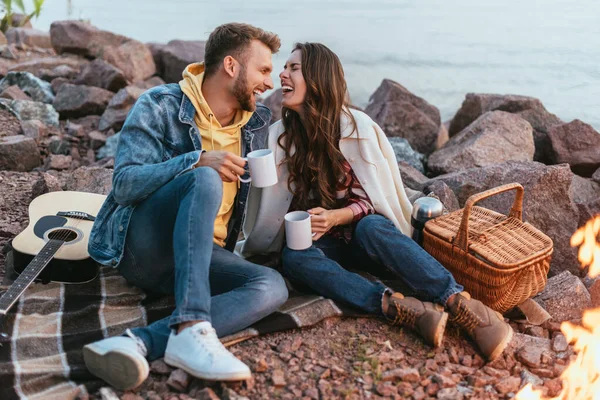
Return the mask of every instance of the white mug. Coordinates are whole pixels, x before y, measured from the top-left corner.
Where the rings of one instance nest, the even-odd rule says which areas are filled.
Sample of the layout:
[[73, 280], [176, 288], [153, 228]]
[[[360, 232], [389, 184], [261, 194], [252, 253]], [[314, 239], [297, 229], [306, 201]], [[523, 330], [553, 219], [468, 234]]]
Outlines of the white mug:
[[293, 250], [304, 250], [312, 246], [312, 237], [316, 235], [311, 232], [311, 214], [305, 211], [294, 211], [286, 214], [284, 218], [285, 220], [285, 230], [287, 247]]
[[259, 188], [262, 188], [275, 185], [278, 181], [277, 172], [273, 151], [268, 149], [261, 150], [256, 150], [249, 153], [243, 158], [248, 162], [250, 177], [244, 180], [241, 176], [237, 176], [240, 181], [245, 183], [252, 182], [252, 185]]

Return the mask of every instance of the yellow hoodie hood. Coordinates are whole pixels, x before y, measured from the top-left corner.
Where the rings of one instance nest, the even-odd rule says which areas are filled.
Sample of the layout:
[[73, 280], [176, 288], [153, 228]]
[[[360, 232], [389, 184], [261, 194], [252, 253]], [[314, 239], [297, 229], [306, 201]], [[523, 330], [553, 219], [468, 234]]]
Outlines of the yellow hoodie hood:
[[234, 118], [233, 123], [227, 126], [223, 127], [215, 117], [204, 97], [201, 90], [204, 77], [204, 63], [194, 63], [187, 66], [183, 72], [183, 78], [179, 83], [180, 87], [185, 95], [190, 99], [196, 111], [194, 119], [200, 131], [201, 135], [211, 143], [213, 149], [204, 149], [207, 150], [221, 150], [240, 140], [241, 128], [247, 123], [253, 114], [252, 112], [246, 111], [240, 109]]

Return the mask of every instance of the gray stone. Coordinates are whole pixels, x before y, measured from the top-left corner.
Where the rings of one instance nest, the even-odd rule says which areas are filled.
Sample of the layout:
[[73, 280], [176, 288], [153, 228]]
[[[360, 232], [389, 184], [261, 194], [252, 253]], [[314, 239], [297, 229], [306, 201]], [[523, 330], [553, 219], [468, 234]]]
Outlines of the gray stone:
[[598, 168], [594, 173], [591, 178], [594, 181], [598, 183], [600, 183], [600, 168]]
[[0, 136], [12, 136], [21, 134], [22, 132], [21, 124], [22, 122], [14, 111], [5, 105], [0, 102]]
[[527, 384], [531, 384], [533, 386], [539, 386], [543, 385], [544, 381], [541, 378], [525, 369], [523, 370], [522, 370], [520, 375], [522, 380], [521, 387], [523, 387], [527, 385]]
[[567, 350], [568, 348], [568, 343], [564, 335], [562, 334], [558, 334], [553, 338], [552, 343], [552, 349], [557, 352], [562, 352]]
[[52, 106], [52, 105], [39, 102], [35, 102], [23, 100], [16, 100], [0, 99], [0, 103], [10, 108], [22, 121], [29, 120], [39, 120], [47, 126], [59, 127], [59, 115]]
[[96, 59], [85, 66], [73, 83], [98, 87], [115, 92], [127, 86], [127, 81], [122, 71], [113, 65], [101, 59]]
[[556, 125], [559, 125], [563, 123], [557, 116], [547, 111], [540, 103], [536, 108], [528, 109], [515, 113], [528, 122], [529, 122], [533, 129], [535, 146], [534, 161], [538, 161], [549, 165], [550, 149], [550, 141], [548, 135], [549, 129]]
[[145, 80], [155, 74], [156, 70], [155, 64], [151, 53], [147, 46], [140, 42], [111, 32], [101, 30], [84, 22], [70, 20], [72, 21], [56, 21], [51, 24], [50, 33], [53, 46], [58, 53], [71, 53], [94, 58], [100, 58], [118, 67], [129, 81]]
[[595, 182], [591, 179], [581, 177], [577, 175], [574, 175], [571, 187], [571, 192], [573, 199], [575, 203], [584, 204], [592, 203], [600, 198], [600, 183]]
[[31, 101], [32, 99], [16, 85], [11, 85], [13, 86], [9, 86], [0, 93], [0, 98], [3, 98], [13, 100], [26, 100]]
[[31, 28], [19, 27], [11, 28], [6, 31], [6, 38], [9, 44], [13, 44], [21, 48], [34, 47], [51, 49], [52, 46], [49, 33]]
[[[570, 194], [570, 188], [573, 178], [573, 174], [567, 165], [547, 166], [536, 162], [520, 162], [510, 161], [503, 163], [481, 168], [475, 168], [436, 177], [432, 180], [442, 180], [450, 187], [457, 197], [459, 203], [462, 207], [469, 196], [508, 183], [517, 182], [523, 185], [525, 191], [523, 206], [523, 220], [529, 223], [546, 234], [553, 240], [554, 248], [551, 264], [550, 275], [555, 275], [563, 271], [568, 270], [577, 275], [581, 274], [580, 265], [577, 259], [576, 252], [569, 244], [572, 235], [578, 227], [579, 211]], [[514, 201], [515, 191], [494, 196], [477, 204], [504, 214], [508, 213]]]
[[68, 140], [59, 138], [58, 136], [52, 136], [47, 146], [48, 150], [51, 154], [66, 155], [70, 155], [70, 148], [71, 144]]
[[482, 167], [509, 161], [533, 161], [534, 147], [532, 127], [520, 117], [501, 111], [493, 111], [483, 115], [458, 134], [454, 136], [440, 149], [431, 154], [428, 160], [428, 169], [435, 174], [440, 174], [453, 172], [475, 167]]
[[184, 371], [180, 369], [175, 369], [170, 375], [166, 383], [170, 387], [177, 391], [181, 392], [185, 392], [190, 382], [190, 376]]
[[397, 82], [385, 79], [371, 97], [365, 111], [373, 120], [379, 124], [388, 137], [404, 137], [416, 151], [428, 155], [436, 149], [441, 122], [439, 110], [423, 99], [413, 94]]
[[263, 100], [260, 101], [270, 109], [272, 113], [271, 124], [281, 119], [282, 117], [281, 113], [282, 109], [281, 103], [283, 98], [283, 93], [281, 87], [273, 92], [267, 97]]
[[406, 139], [399, 137], [389, 137], [388, 139], [393, 149], [396, 156], [397, 161], [404, 161], [406, 162], [422, 173], [425, 173], [424, 163], [425, 159], [424, 155], [414, 150]]
[[408, 187], [414, 190], [420, 190], [423, 188], [423, 184], [430, 179], [426, 176], [419, 170], [414, 167], [410, 164], [405, 161], [399, 161], [398, 164], [399, 169], [402, 180], [405, 187]]
[[75, 78], [80, 71], [82, 67], [86, 65], [89, 61], [84, 58], [73, 55], [61, 55], [34, 59], [13, 65], [10, 67], [9, 71], [29, 72], [38, 77], [48, 81], [52, 80], [51, 76], [58, 74], [63, 77], [70, 79]]
[[205, 41], [172, 40], [158, 51], [163, 69], [159, 75], [168, 83], [178, 83], [182, 78], [182, 72], [186, 66], [192, 63], [204, 61], [204, 55]]
[[154, 76], [144, 81], [140, 81], [134, 82], [134, 86], [141, 88], [146, 90], [156, 86], [162, 85], [166, 84], [164, 80], [158, 76]]
[[538, 99], [531, 97], [512, 95], [486, 94], [478, 93], [468, 93], [460, 108], [455, 115], [450, 124], [449, 129], [449, 133], [450, 137], [454, 136], [473, 122], [486, 112], [499, 110], [511, 113], [517, 113], [531, 109], [544, 109], [543, 105]]
[[65, 170], [70, 168], [73, 160], [70, 155], [60, 155], [52, 154], [49, 158], [49, 164], [47, 168], [57, 170]]
[[117, 149], [120, 133], [118, 133], [109, 137], [106, 142], [105, 146], [99, 149], [97, 155], [97, 159], [100, 160], [109, 157], [115, 157]]
[[89, 132], [88, 136], [90, 140], [90, 147], [94, 150], [96, 150], [105, 145], [107, 140], [107, 135], [99, 131], [91, 131], [93, 132]]
[[25, 172], [30, 171], [40, 165], [40, 154], [35, 141], [32, 139], [19, 134], [15, 136], [8, 136], [0, 137], [0, 170], [8, 170]]
[[52, 103], [54, 99], [54, 95], [50, 83], [47, 82], [40, 79], [34, 75], [28, 72], [9, 72], [0, 82], [0, 91], [3, 91], [11, 86], [16, 85], [28, 95], [30, 96], [33, 101], [45, 103]]
[[448, 212], [451, 212], [459, 209], [460, 207], [456, 196], [452, 190], [447, 184], [442, 181], [435, 181], [423, 187], [423, 193], [426, 195], [433, 193], [442, 203]]
[[105, 131], [111, 128], [116, 131], [120, 130], [131, 108], [144, 91], [145, 90], [135, 86], [129, 86], [120, 90], [110, 101], [101, 118], [98, 129], [102, 131]]
[[49, 192], [62, 191], [62, 186], [59, 180], [54, 176], [50, 174], [43, 172], [40, 176], [38, 180], [33, 184], [32, 189], [32, 199]]
[[71, 81], [68, 79], [60, 77], [56, 78], [51, 81], [51, 85], [52, 89], [55, 94], [59, 91], [61, 86], [66, 83], [68, 83]]
[[591, 307], [591, 297], [585, 286], [578, 277], [573, 275], [569, 271], [565, 271], [560, 274], [549, 278], [546, 286], [543, 291], [536, 295], [533, 299], [541, 305], [552, 317], [555, 322], [559, 322], [577, 319], [581, 318], [584, 310]]
[[21, 124], [22, 131], [24, 136], [37, 140], [45, 137], [48, 131], [47, 127], [40, 121], [36, 120], [28, 120], [26, 121], [22, 121]]
[[61, 86], [53, 103], [54, 108], [59, 112], [62, 118], [77, 117], [85, 116], [90, 114], [99, 115], [103, 113], [114, 93], [107, 90], [95, 87], [82, 85], [75, 85], [67, 83]]
[[551, 128], [548, 134], [551, 146], [550, 153], [550, 161], [555, 164], [568, 163], [573, 171], [579, 175], [589, 177], [600, 167], [600, 134], [590, 125], [579, 120], [575, 120], [569, 123], [555, 126]]
[[64, 186], [64, 190], [79, 191], [83, 191], [106, 195], [109, 193], [112, 188], [112, 177], [113, 171], [109, 169], [97, 167], [79, 167], [70, 174], [67, 179]]

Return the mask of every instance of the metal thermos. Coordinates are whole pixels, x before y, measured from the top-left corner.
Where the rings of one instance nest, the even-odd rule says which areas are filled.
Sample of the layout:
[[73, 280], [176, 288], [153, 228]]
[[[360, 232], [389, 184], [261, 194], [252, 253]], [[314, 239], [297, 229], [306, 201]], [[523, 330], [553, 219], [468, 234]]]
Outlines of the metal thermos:
[[423, 230], [426, 222], [443, 214], [443, 204], [438, 199], [431, 197], [423, 197], [416, 200], [413, 205], [413, 209], [411, 217], [411, 224], [413, 227], [412, 239], [420, 245], [422, 246], [423, 240]]

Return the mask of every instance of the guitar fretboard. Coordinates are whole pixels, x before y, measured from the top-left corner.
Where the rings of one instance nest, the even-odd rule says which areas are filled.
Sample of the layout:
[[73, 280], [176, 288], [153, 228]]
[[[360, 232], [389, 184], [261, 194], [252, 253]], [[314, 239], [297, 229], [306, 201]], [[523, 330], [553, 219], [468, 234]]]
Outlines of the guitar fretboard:
[[0, 299], [0, 314], [5, 314], [23, 293], [39, 275], [52, 259], [56, 253], [64, 243], [64, 241], [51, 239], [46, 244], [22, 272]]

